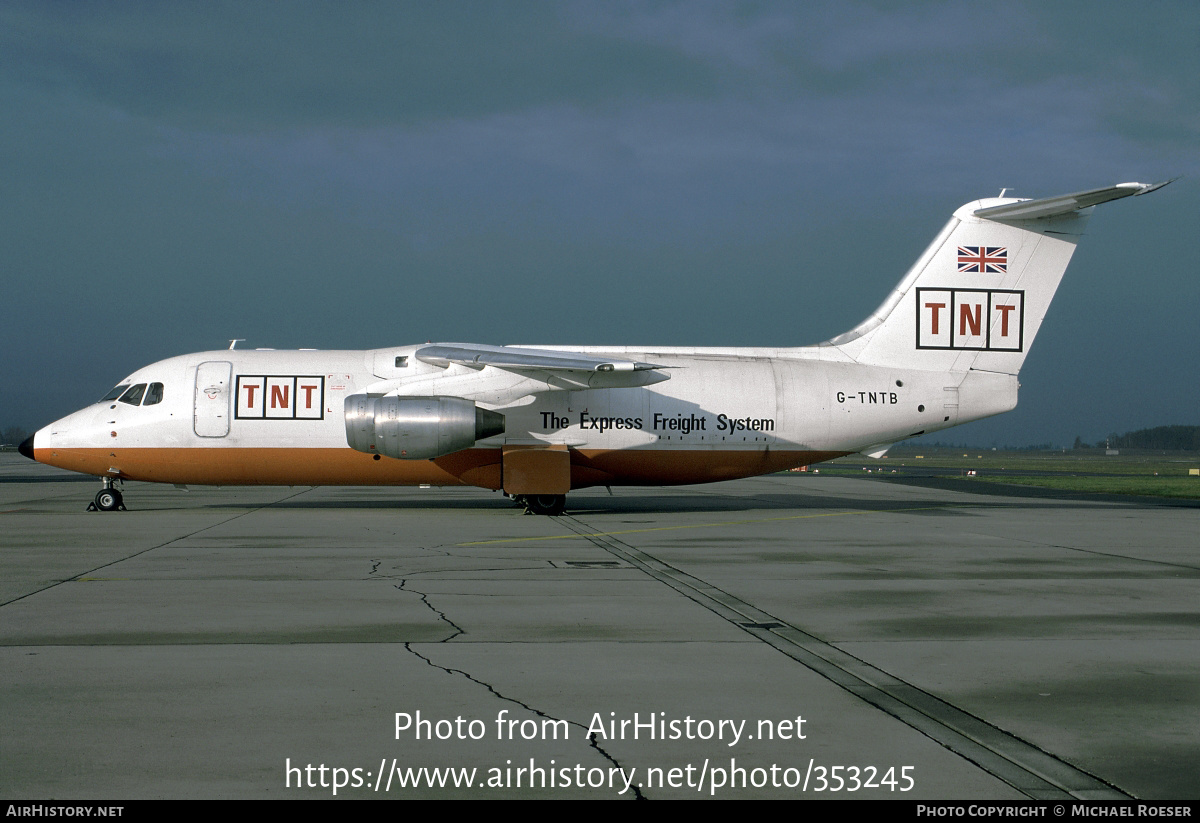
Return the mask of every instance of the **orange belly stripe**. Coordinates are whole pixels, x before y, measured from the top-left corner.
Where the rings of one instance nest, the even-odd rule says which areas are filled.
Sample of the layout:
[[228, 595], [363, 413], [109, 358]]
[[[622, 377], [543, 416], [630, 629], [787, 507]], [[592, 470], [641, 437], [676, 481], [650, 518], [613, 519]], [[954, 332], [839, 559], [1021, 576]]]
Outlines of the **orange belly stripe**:
[[[431, 460], [400, 460], [367, 454], [347, 448], [261, 448], [209, 447], [205, 448], [35, 448], [35, 459], [42, 463], [96, 476], [118, 476], [127, 480], [204, 485], [468, 485], [499, 490], [503, 485], [501, 449], [468, 449]], [[632, 449], [627, 450], [571, 449], [571, 489], [600, 485], [670, 485], [703, 483], [760, 475], [842, 456], [845, 452], [782, 450], [741, 451]]]

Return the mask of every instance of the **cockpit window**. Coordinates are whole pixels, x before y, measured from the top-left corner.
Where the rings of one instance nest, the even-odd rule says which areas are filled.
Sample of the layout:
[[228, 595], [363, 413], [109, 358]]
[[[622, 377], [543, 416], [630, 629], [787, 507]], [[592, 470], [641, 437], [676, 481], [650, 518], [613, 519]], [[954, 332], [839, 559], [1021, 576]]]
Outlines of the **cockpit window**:
[[102, 398], [100, 402], [105, 402], [117, 399], [125, 390], [129, 388], [129, 384], [119, 384], [111, 390]]
[[146, 388], [146, 384], [137, 384], [130, 387], [119, 397], [119, 401], [136, 406], [140, 404], [142, 398]]
[[143, 404], [145, 406], [153, 405], [161, 402], [163, 398], [163, 391], [164, 387], [162, 383], [158, 382], [154, 382], [149, 385]]

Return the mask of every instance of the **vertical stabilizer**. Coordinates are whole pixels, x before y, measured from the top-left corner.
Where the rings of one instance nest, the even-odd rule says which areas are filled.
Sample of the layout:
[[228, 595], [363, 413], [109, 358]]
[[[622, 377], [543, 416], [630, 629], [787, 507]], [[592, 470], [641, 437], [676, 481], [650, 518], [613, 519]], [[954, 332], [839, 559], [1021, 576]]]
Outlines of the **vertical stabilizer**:
[[1123, 183], [1107, 188], [1037, 200], [991, 199], [964, 204], [879, 309], [855, 329], [830, 341], [859, 363], [931, 370], [964, 371], [970, 369], [1017, 374], [1043, 320], [1090, 215], [1092, 205], [1153, 190], [1166, 184]]

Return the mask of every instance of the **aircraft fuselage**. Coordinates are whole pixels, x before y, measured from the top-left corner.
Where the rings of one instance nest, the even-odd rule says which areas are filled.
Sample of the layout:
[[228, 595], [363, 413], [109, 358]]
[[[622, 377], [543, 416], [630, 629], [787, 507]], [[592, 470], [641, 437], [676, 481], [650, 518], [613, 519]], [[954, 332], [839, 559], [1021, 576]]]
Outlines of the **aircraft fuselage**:
[[[181, 484], [389, 485], [426, 484], [502, 488], [505, 449], [558, 447], [570, 454], [570, 487], [698, 483], [746, 477], [812, 463], [1007, 410], [1016, 403], [1016, 378], [969, 379], [966, 395], [958, 389], [969, 376], [875, 367], [826, 359], [837, 353], [820, 348], [775, 350], [602, 350], [610, 354], [653, 360], [670, 370], [670, 379], [650, 386], [531, 391], [530, 378], [499, 370], [425, 364], [413, 357], [419, 346], [363, 351], [215, 351], [170, 358], [136, 371], [121, 386], [162, 384], [160, 402], [139, 406], [116, 399], [94, 404], [41, 430], [33, 443], [37, 461], [99, 476]], [[504, 415], [505, 431], [458, 451], [428, 459], [401, 459], [355, 450], [347, 443], [346, 398], [388, 389], [398, 382], [412, 397], [469, 396]]]

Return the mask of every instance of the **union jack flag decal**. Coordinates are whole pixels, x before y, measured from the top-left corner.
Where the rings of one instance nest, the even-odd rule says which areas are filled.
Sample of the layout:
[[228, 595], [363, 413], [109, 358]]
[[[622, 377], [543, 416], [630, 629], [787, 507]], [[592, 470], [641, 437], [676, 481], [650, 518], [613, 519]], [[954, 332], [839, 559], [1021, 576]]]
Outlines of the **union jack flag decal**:
[[958, 273], [984, 273], [1003, 274], [1007, 272], [1007, 249], [1003, 247], [959, 246], [958, 250]]

